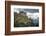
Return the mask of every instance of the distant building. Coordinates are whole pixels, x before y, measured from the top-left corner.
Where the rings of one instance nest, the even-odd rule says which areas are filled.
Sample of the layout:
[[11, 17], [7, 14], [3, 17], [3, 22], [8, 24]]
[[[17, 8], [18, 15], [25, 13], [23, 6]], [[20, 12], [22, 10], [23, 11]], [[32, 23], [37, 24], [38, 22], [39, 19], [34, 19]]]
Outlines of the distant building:
[[26, 16], [26, 12], [22, 11], [21, 10], [19, 14], [24, 15], [22, 16]]

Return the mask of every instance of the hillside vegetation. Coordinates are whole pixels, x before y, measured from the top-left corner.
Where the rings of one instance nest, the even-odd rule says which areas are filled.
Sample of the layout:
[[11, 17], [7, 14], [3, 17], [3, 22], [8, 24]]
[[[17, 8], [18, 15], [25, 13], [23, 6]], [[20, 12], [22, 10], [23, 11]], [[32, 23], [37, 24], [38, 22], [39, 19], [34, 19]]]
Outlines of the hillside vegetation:
[[19, 27], [20, 26], [24, 27], [22, 26], [28, 26], [28, 24], [26, 23], [30, 22], [31, 24], [31, 20], [29, 20], [27, 16], [22, 16], [24, 15], [18, 14], [16, 13], [14, 16], [14, 26]]

